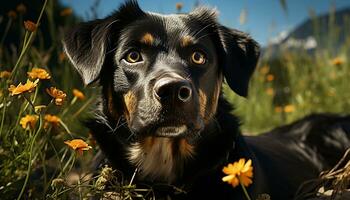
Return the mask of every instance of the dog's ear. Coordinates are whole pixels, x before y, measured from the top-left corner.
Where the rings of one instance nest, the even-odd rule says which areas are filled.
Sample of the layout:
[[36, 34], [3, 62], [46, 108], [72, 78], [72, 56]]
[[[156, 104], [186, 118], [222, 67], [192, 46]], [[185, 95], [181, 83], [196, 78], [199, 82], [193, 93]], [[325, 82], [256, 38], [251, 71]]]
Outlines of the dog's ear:
[[63, 40], [63, 45], [65, 52], [70, 60], [81, 76], [85, 84], [87, 85], [98, 79], [101, 70], [105, 61], [106, 54], [115, 48], [114, 41], [118, 40], [120, 31], [129, 23], [135, 20], [142, 15], [145, 14], [139, 7], [136, 1], [131, 0], [122, 5], [116, 12], [104, 19], [100, 19], [88, 22], [82, 23], [67, 32]]
[[218, 33], [222, 47], [224, 56], [223, 71], [226, 80], [231, 89], [239, 95], [245, 97], [247, 96], [248, 92], [249, 81], [255, 69], [260, 53], [260, 48], [257, 42], [252, 39], [251, 37], [244, 33], [237, 30], [227, 29], [229, 28], [219, 25], [217, 26]]
[[89, 84], [95, 80], [96, 80], [98, 76], [104, 62], [106, 51], [106, 45], [108, 34], [108, 28], [102, 20], [96, 20], [94, 21], [88, 22], [80, 24], [72, 29], [66, 33], [63, 43], [64, 48], [65, 52], [70, 60], [81, 76], [85, 84]]

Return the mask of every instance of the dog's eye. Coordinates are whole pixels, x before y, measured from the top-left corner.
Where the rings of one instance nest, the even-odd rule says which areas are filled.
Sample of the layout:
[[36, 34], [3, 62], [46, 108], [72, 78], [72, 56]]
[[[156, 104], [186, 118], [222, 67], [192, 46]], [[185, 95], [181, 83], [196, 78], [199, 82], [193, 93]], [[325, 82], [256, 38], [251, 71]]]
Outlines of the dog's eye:
[[140, 52], [134, 50], [134, 51], [129, 52], [126, 57], [126, 61], [130, 63], [134, 63], [142, 61], [142, 58]]
[[206, 59], [205, 55], [201, 52], [200, 51], [196, 51], [192, 53], [191, 57], [191, 61], [195, 64], [200, 65], [205, 64], [206, 60]]

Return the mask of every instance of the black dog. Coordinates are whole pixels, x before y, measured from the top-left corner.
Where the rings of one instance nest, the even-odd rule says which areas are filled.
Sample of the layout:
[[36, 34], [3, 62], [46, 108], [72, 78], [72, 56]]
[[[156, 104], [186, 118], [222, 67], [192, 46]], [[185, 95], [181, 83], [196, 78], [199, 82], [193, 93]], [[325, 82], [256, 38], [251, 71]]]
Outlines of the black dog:
[[134, 1], [129, 1], [109, 17], [81, 24], [68, 32], [64, 40], [65, 51], [87, 85], [96, 81], [102, 86], [101, 101], [94, 118], [89, 124], [93, 134], [104, 153], [115, 168], [121, 170], [125, 176], [130, 178], [137, 167], [136, 183], [154, 185], [165, 183], [177, 186], [186, 192], [178, 194], [167, 189], [157, 193], [176, 199], [244, 199], [242, 190], [222, 182], [222, 167], [243, 157], [252, 159], [254, 168], [253, 184], [247, 188], [254, 200], [261, 193], [269, 193], [273, 200], [292, 199], [297, 188], [303, 181], [317, 177], [320, 171], [332, 166], [350, 144], [348, 134], [350, 130], [350, 117], [323, 115], [311, 116], [293, 124], [256, 137], [244, 137], [240, 135], [238, 119], [230, 114], [231, 108], [222, 96], [221, 87], [224, 77], [233, 91], [242, 96], [246, 96], [250, 77], [255, 69], [259, 54], [259, 45], [246, 34], [225, 27], [218, 23], [215, 11], [201, 7], [188, 14], [166, 15], [143, 12]]

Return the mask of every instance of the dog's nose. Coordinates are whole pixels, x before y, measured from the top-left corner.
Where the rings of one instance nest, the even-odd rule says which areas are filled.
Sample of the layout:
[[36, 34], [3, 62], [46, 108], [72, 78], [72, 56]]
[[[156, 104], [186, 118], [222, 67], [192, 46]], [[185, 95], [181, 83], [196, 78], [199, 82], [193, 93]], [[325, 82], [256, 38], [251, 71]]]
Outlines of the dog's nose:
[[154, 86], [154, 95], [156, 99], [162, 102], [167, 101], [173, 101], [185, 103], [190, 101], [192, 96], [192, 92], [191, 85], [188, 80], [177, 78], [172, 78], [166, 77], [168, 78], [162, 78], [157, 81]]

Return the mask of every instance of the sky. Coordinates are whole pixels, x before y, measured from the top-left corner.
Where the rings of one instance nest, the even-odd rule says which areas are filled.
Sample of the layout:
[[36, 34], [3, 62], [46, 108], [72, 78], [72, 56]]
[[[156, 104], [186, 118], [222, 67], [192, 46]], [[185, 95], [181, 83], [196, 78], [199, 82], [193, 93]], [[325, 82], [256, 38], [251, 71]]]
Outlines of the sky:
[[[287, 12], [285, 12], [281, 5], [279, 0], [189, 0], [185, 1], [173, 0], [139, 0], [140, 7], [146, 11], [157, 12], [165, 14], [176, 13], [175, 4], [181, 2], [183, 5], [182, 12], [188, 12], [192, 10], [196, 2], [199, 2], [200, 4], [216, 8], [219, 12], [219, 20], [226, 26], [240, 30], [248, 33], [263, 46], [267, 44], [269, 40], [276, 37], [281, 33], [290, 31], [309, 17], [311, 8], [317, 14], [323, 14], [328, 12], [333, 5], [337, 9], [342, 9], [350, 6], [350, 0], [286, 0], [287, 6]], [[60, 0], [66, 6], [72, 7], [75, 13], [81, 16], [86, 20], [91, 19], [91, 14], [89, 15], [91, 8], [96, 0]], [[125, 0], [100, 0], [99, 6], [95, 7], [98, 12], [98, 17], [102, 18], [118, 8], [118, 6]], [[241, 24], [239, 18], [245, 12], [245, 23]]]

